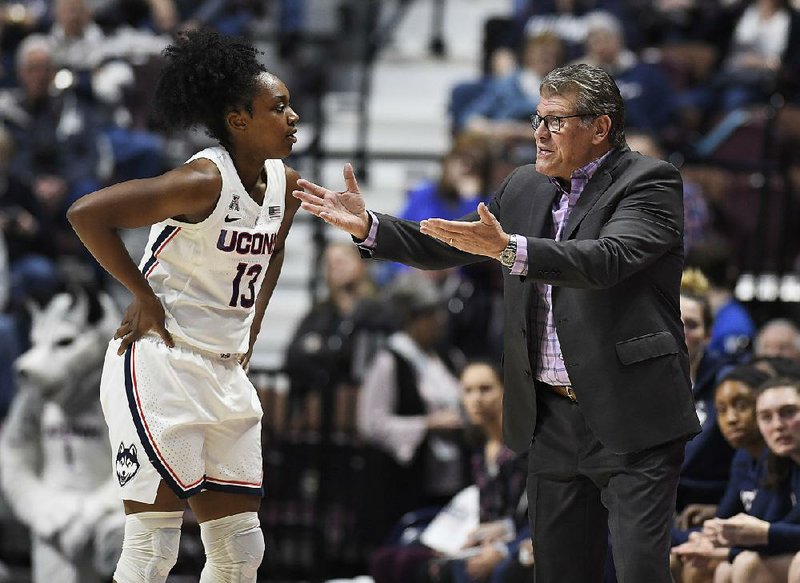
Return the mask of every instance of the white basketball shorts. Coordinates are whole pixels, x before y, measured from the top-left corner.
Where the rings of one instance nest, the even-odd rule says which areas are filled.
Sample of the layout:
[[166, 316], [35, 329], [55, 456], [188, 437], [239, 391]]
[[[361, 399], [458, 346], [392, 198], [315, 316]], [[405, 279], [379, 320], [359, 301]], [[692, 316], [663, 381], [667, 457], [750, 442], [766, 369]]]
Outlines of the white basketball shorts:
[[203, 490], [211, 490], [262, 495], [261, 406], [255, 389], [235, 357], [203, 353], [182, 345], [168, 348], [159, 337], [145, 336], [131, 346], [123, 356], [118, 356], [119, 340], [111, 340], [106, 354], [101, 384], [101, 403], [109, 430], [114, 468], [121, 499], [150, 503], [154, 502], [160, 480], [164, 480], [179, 497], [187, 498]]

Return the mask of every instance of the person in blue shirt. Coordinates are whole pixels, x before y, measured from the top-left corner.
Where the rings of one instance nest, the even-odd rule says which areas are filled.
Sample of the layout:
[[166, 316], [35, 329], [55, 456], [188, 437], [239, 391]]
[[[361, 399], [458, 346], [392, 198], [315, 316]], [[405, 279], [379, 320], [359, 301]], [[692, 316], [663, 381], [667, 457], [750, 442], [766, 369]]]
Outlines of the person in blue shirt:
[[[407, 191], [406, 204], [398, 216], [406, 220], [418, 221], [434, 216], [453, 220], [473, 212], [481, 201], [486, 201], [491, 191], [493, 160], [491, 143], [488, 137], [478, 133], [466, 131], [455, 137], [449, 150], [442, 159], [440, 175], [436, 178], [423, 180]], [[373, 274], [379, 285], [387, 284], [399, 273], [410, 270], [407, 266], [395, 262], [382, 264]]]
[[731, 267], [735, 262], [732, 257], [729, 243], [707, 229], [702, 239], [698, 237], [696, 245], [687, 249], [686, 264], [700, 269], [709, 281], [709, 298], [714, 316], [708, 348], [716, 352], [734, 355], [745, 355], [752, 352], [754, 338], [756, 334], [756, 327], [747, 307], [736, 299], [733, 293], [735, 282]]
[[464, 107], [460, 114], [459, 122], [470, 131], [480, 132], [497, 140], [530, 139], [530, 128], [529, 119], [536, 111], [539, 101], [539, 86], [545, 75], [564, 62], [564, 44], [560, 37], [551, 32], [543, 32], [527, 37], [522, 52], [520, 66], [508, 75], [489, 82], [485, 90]]
[[756, 403], [756, 420], [769, 451], [765, 464], [764, 477], [747, 513], [740, 513], [728, 518], [715, 518], [704, 522], [702, 533], [674, 551], [678, 554], [696, 561], [722, 560], [714, 574], [715, 583], [746, 581], [750, 583], [765, 583], [787, 581], [789, 569], [795, 554], [800, 550], [800, 507], [797, 503], [800, 496], [800, 380], [786, 378], [778, 378], [767, 381], [759, 387]]

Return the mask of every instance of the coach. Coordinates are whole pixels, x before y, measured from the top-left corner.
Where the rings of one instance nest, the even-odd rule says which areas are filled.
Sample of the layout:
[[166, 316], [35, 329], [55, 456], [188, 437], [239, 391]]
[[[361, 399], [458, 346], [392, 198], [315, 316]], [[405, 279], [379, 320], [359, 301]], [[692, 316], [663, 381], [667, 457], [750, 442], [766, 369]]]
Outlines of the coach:
[[532, 120], [537, 150], [536, 164], [519, 167], [504, 180], [491, 203], [459, 221], [428, 219], [418, 224], [366, 211], [350, 165], [345, 167], [346, 191], [335, 192], [302, 180], [297, 183], [306, 191], [294, 191], [304, 209], [357, 237], [364, 254], [427, 269], [439, 269], [492, 258], [505, 265], [504, 426], [506, 442], [518, 452], [530, 447], [528, 490], [537, 582], [601, 582], [609, 529], [619, 583], [668, 583], [669, 528], [674, 510], [676, 486], [686, 440], [700, 430], [691, 397], [687, 355], [679, 309], [679, 290], [683, 261], [682, 187], [679, 172], [670, 164], [629, 151], [624, 139], [624, 106], [617, 86], [601, 68], [572, 64], [549, 73], [540, 86], [541, 99]]

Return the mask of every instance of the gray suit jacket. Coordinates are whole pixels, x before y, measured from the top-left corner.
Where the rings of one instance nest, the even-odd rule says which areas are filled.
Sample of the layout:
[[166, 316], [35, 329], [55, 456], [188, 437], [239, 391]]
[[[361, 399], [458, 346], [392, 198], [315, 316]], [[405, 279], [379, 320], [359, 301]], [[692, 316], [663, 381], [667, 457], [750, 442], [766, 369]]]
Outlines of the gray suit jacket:
[[[614, 453], [631, 453], [698, 433], [700, 429], [693, 404], [687, 355], [679, 306], [680, 283], [683, 266], [682, 234], [683, 230], [682, 184], [679, 172], [669, 164], [622, 148], [612, 152], [592, 177], [572, 211], [560, 242], [552, 240], [551, 206], [559, 191], [531, 165], [516, 168], [503, 182], [489, 206], [507, 233], [527, 236], [529, 269], [526, 277], [504, 274], [504, 435], [509, 446], [518, 452], [528, 449], [536, 423], [535, 362], [539, 350], [532, 323], [538, 295], [535, 282], [553, 284], [553, 314], [565, 364], [582, 412], [596, 437]], [[401, 262], [423, 269], [439, 269], [488, 259], [464, 253], [419, 233], [419, 224], [380, 214], [376, 248], [363, 254]], [[476, 212], [462, 220], [477, 220]]]

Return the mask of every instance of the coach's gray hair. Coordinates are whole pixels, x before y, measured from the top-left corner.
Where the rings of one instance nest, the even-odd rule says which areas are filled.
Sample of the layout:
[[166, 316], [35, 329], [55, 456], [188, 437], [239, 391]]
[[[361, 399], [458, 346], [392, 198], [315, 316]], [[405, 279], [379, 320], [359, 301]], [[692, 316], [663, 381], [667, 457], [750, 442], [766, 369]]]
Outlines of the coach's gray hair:
[[624, 104], [619, 89], [614, 81], [607, 72], [598, 67], [585, 64], [573, 64], [555, 69], [546, 75], [540, 85], [540, 96], [545, 97], [556, 95], [576, 95], [576, 113], [605, 114], [611, 118], [612, 126], [609, 135], [609, 140], [613, 147], [621, 147], [625, 145], [624, 124]]

